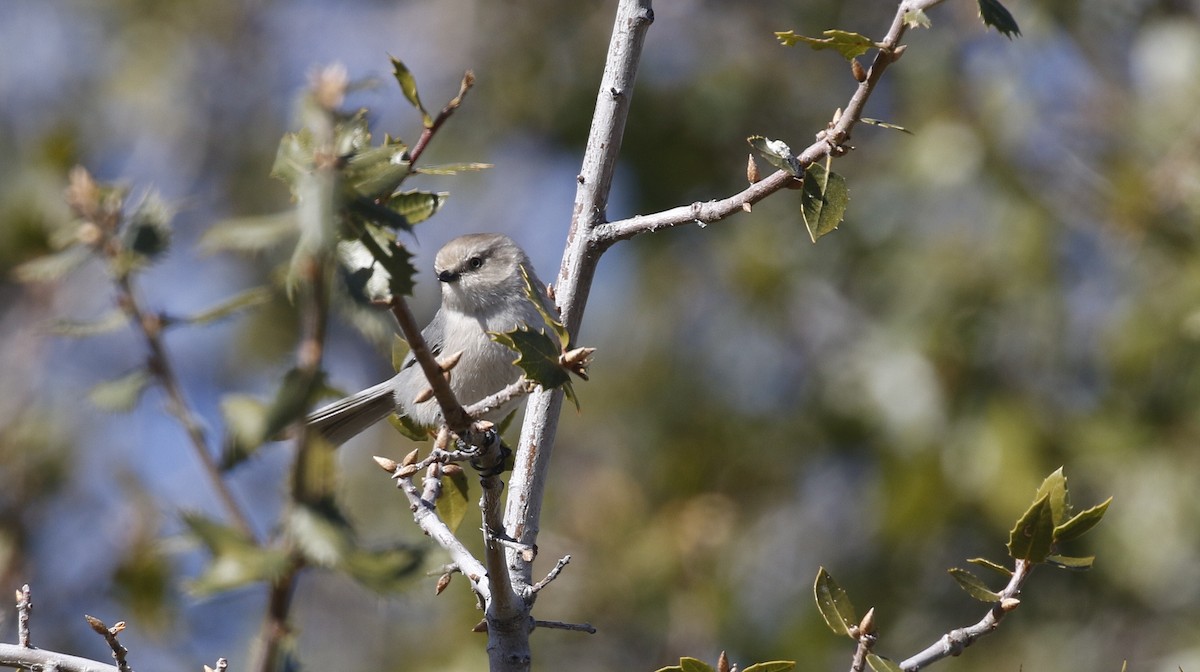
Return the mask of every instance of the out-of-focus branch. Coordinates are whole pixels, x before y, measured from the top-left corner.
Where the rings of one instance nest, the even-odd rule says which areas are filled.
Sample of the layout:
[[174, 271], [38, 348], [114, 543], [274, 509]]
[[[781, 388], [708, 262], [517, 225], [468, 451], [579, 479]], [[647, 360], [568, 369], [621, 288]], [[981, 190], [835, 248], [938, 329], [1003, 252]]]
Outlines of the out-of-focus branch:
[[968, 627], [952, 630], [924, 650], [900, 663], [900, 667], [907, 672], [915, 672], [943, 658], [959, 655], [962, 651], [980, 638], [996, 630], [1000, 622], [1007, 613], [1016, 609], [1020, 603], [1019, 596], [1021, 589], [1033, 566], [1029, 561], [1017, 560], [1010, 582], [999, 594], [1001, 599], [991, 607], [980, 621]]

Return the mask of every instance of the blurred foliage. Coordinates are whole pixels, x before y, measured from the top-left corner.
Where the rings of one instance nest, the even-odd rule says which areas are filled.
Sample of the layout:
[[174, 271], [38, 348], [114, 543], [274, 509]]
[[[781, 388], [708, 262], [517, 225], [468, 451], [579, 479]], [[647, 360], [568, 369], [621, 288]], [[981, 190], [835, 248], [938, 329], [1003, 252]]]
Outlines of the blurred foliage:
[[[722, 647], [736, 660], [799, 659], [805, 669], [844, 668], [850, 652], [829, 634], [809, 598], [818, 566], [832, 567], [850, 595], [868, 595], [881, 615], [882, 649], [898, 657], [979, 616], [944, 571], [965, 557], [995, 557], [1042, 475], [1065, 464], [1080, 502], [1115, 497], [1104, 523], [1071, 549], [1097, 558], [1091, 573], [1035, 573], [1013, 618], [946, 669], [1113, 669], [1124, 658], [1140, 670], [1200, 667], [1193, 625], [1200, 616], [1200, 504], [1192, 494], [1200, 467], [1200, 262], [1200, 124], [1200, 21], [1187, 3], [1035, 0], [1008, 3], [1023, 33], [1012, 41], [980, 26], [975, 2], [947, 2], [928, 12], [932, 25], [909, 32], [905, 57], [888, 71], [866, 113], [915, 134], [858, 126], [852, 153], [833, 166], [850, 188], [844, 223], [812, 245], [797, 192], [783, 193], [722, 224], [646, 236], [616, 247], [602, 262], [582, 338], [599, 349], [589, 382], [576, 386], [584, 410], [564, 413], [540, 543], [544, 563], [570, 552], [573, 562], [539, 598], [538, 617], [596, 624], [596, 637], [541, 630], [533, 640], [541, 669], [654, 669], [687, 654], [712, 661]], [[528, 248], [560, 246], [571, 210], [557, 183], [519, 180], [529, 173], [572, 185], [611, 26], [612, 3], [195, 3], [175, 0], [89, 4], [65, 1], [0, 5], [0, 41], [12, 55], [0, 68], [0, 271], [0, 366], [9, 385], [0, 401], [0, 560], [7, 587], [34, 582], [37, 645], [103, 656], [78, 614], [115, 612], [134, 623], [121, 639], [148, 667], [191, 666], [224, 654], [241, 669], [262, 610], [259, 592], [210, 602], [175, 597], [181, 581], [204, 576], [196, 555], [174, 543], [189, 509], [212, 510], [176, 428], [155, 423], [155, 403], [113, 421], [80, 407], [81, 392], [140, 365], [139, 346], [117, 332], [60, 344], [44, 338], [53, 322], [101, 323], [110, 305], [89, 282], [21, 289], [7, 281], [14, 266], [55, 249], [53, 233], [69, 216], [61, 196], [72, 164], [90, 165], [100, 179], [154, 186], [176, 204], [173, 253], [146, 270], [148, 295], [176, 315], [196, 315], [251, 287], [276, 284], [285, 255], [260, 249], [257, 257], [192, 256], [196, 240], [218, 222], [287, 210], [288, 193], [268, 176], [295, 97], [310, 67], [341, 59], [353, 76], [388, 76], [388, 52], [406, 60], [428, 102], [450, 97], [467, 67], [479, 77], [472, 96], [442, 133], [430, 161], [488, 160], [498, 168], [463, 181], [416, 249], [419, 293], [436, 241], [469, 231], [505, 229]], [[730, 194], [745, 185], [746, 138], [757, 133], [802, 148], [853, 91], [851, 70], [832, 54], [780, 47], [775, 31], [816, 35], [833, 28], [881, 37], [894, 8], [871, 2], [685, 2], [659, 3], [634, 97], [610, 219]], [[481, 668], [484, 644], [465, 632], [479, 619], [460, 581], [435, 601], [432, 583], [392, 601], [324, 572], [299, 589], [297, 656], [309, 666]], [[245, 320], [173, 337], [186, 385], [212, 427], [223, 427], [219, 399], [235, 391], [269, 395], [294, 345], [295, 313], [278, 295]], [[401, 498], [366, 456], [408, 452], [387, 428], [338, 454], [344, 510], [370, 549], [418, 537]], [[233, 486], [270, 521], [286, 486], [276, 454], [240, 468]], [[391, 368], [352, 330], [334, 328], [329, 366], [335, 384], [366, 368], [380, 380]], [[412, 138], [420, 123], [397, 86], [353, 94]], [[117, 475], [129, 471], [159, 504], [161, 522], [138, 521]], [[378, 567], [412, 561], [403, 549], [357, 564], [363, 585]], [[171, 579], [146, 548], [161, 533]], [[158, 627], [138, 627], [134, 614], [159, 614]], [[444, 560], [435, 551], [424, 561], [436, 577]], [[547, 279], [557, 258], [534, 256]], [[479, 527], [474, 511], [459, 529]]]

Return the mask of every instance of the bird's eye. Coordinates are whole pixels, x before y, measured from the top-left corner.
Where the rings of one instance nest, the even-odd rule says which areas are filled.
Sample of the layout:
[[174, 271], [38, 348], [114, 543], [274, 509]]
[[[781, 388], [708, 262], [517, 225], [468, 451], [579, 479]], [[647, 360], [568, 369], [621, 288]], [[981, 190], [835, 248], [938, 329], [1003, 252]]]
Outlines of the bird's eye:
[[471, 269], [478, 269], [484, 264], [484, 259], [478, 256], [474, 256], [469, 259], [468, 264]]

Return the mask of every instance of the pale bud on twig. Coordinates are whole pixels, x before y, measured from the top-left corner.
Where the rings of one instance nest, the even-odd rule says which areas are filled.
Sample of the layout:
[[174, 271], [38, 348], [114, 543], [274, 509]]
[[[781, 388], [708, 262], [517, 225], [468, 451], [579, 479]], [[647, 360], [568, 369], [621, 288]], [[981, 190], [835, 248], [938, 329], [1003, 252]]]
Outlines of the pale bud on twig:
[[753, 154], [748, 154], [747, 173], [747, 179], [750, 184], [754, 184], [760, 181], [760, 175], [758, 167]]
[[876, 633], [876, 627], [874, 615], [874, 609], [872, 606], [866, 613], [859, 624], [859, 628], [862, 634], [868, 635], [872, 635]]
[[1007, 612], [1013, 611], [1020, 605], [1020, 601], [1018, 598], [1006, 597], [1007, 598], [1002, 598], [999, 604], [1002, 611]]
[[414, 464], [417, 460], [419, 452], [419, 449], [414, 449], [404, 457], [401, 463], [406, 466], [409, 465]]
[[440, 595], [451, 582], [452, 577], [451, 573], [444, 573], [439, 578], [435, 587], [435, 595]]
[[395, 461], [385, 457], [379, 456], [372, 456], [375, 463], [388, 473], [393, 474], [397, 471], [398, 465]]
[[865, 81], [867, 77], [867, 73], [857, 59], [851, 59], [851, 67], [853, 76], [856, 81], [860, 83]]

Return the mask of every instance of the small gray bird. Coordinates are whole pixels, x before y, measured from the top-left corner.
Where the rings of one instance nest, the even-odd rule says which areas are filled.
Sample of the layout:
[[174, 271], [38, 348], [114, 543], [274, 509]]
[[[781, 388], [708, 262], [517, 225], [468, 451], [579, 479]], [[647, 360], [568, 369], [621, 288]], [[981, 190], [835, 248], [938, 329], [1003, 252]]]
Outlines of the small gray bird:
[[[450, 386], [460, 404], [467, 406], [497, 392], [520, 378], [521, 370], [512, 363], [516, 356], [512, 350], [489, 339], [488, 332], [507, 332], [524, 325], [536, 331], [548, 326], [526, 293], [522, 267], [550, 316], [557, 314], [524, 251], [508, 236], [492, 233], [468, 234], [451, 240], [435, 256], [434, 270], [441, 285], [442, 305], [422, 334], [434, 355], [440, 359], [462, 352], [462, 356], [450, 374]], [[430, 385], [411, 353], [393, 378], [317, 410], [310, 415], [307, 422], [332, 443], [338, 446], [394, 412], [408, 417], [415, 425], [431, 428], [442, 422], [442, 413], [435, 398], [415, 404], [416, 397]], [[517, 406], [518, 399], [484, 417], [496, 422]]]

